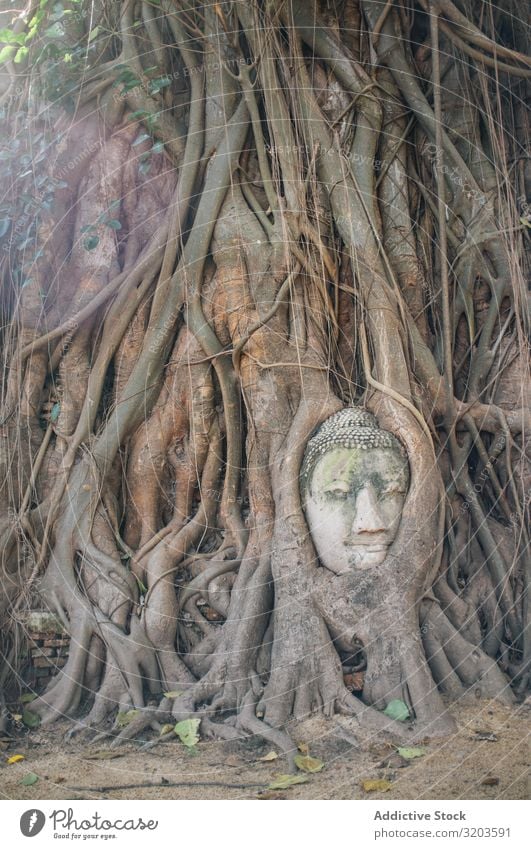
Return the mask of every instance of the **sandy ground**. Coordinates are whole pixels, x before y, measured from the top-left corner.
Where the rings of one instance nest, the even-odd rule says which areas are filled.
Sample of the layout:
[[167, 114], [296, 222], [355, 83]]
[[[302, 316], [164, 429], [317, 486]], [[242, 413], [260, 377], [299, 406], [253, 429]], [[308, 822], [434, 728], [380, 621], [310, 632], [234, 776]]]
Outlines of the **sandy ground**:
[[[65, 724], [46, 731], [23, 732], [15, 741], [3, 746], [0, 776], [0, 797], [7, 799], [311, 799], [528, 799], [528, 776], [531, 705], [529, 701], [511, 709], [488, 701], [453, 711], [459, 726], [457, 733], [449, 738], [424, 743], [425, 755], [406, 762], [396, 755], [396, 747], [379, 739], [361, 741], [345, 731], [341, 720], [313, 719], [297, 727], [296, 740], [309, 746], [311, 756], [324, 761], [324, 767], [319, 773], [309, 775], [307, 783], [293, 786], [285, 790], [267, 790], [268, 785], [287, 770], [285, 759], [260, 761], [273, 747], [256, 738], [227, 742], [201, 741], [191, 753], [176, 739], [162, 744], [147, 752], [139, 752], [139, 744], [128, 744], [117, 751], [118, 757], [107, 758], [110, 751], [107, 744], [88, 745], [64, 740]], [[386, 792], [366, 792], [362, 787], [363, 779], [389, 779], [392, 787]], [[38, 775], [38, 781], [29, 787], [20, 783], [29, 772]], [[6, 759], [14, 754], [23, 754], [25, 759], [9, 766]], [[119, 785], [147, 783], [157, 786], [119, 789]], [[170, 786], [167, 782], [181, 782], [189, 786]]]

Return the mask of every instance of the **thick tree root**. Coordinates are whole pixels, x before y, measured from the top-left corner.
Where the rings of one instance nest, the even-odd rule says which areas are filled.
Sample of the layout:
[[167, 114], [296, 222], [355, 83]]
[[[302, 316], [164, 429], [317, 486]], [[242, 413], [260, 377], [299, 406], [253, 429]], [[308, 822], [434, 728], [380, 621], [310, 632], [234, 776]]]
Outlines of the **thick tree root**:
[[513, 704], [514, 700], [508, 680], [495, 661], [480, 648], [471, 644], [456, 629], [435, 602], [424, 602], [421, 631], [427, 658], [435, 680], [441, 690], [455, 698], [474, 701], [483, 698], [495, 699], [504, 704]]

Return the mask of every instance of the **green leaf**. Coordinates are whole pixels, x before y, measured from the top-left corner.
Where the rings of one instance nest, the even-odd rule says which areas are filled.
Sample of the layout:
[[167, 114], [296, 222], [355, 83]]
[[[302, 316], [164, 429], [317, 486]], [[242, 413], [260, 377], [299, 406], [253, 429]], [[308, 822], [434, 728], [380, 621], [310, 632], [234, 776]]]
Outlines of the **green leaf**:
[[37, 694], [35, 693], [25, 693], [19, 699], [20, 703], [25, 704], [30, 702], [37, 698]]
[[389, 702], [389, 703], [383, 712], [385, 715], [395, 720], [405, 722], [410, 716], [409, 709], [403, 700], [395, 699]]
[[83, 244], [86, 250], [94, 250], [100, 242], [99, 236], [93, 235], [85, 239]]
[[50, 420], [52, 424], [55, 424], [58, 420], [61, 408], [61, 406], [59, 402], [55, 402], [57, 403], [54, 403], [51, 409], [50, 416]]
[[426, 753], [426, 749], [422, 748], [408, 747], [399, 747], [397, 750], [399, 755], [403, 758], [408, 760], [424, 756]]
[[120, 221], [116, 219], [112, 219], [107, 222], [107, 226], [114, 230], [119, 230], [123, 227], [122, 226]]
[[139, 711], [136, 709], [132, 709], [125, 712], [118, 712], [116, 719], [116, 724], [120, 727], [124, 727], [130, 724], [134, 718], [138, 715]]
[[14, 57], [14, 62], [18, 64], [22, 62], [26, 57], [29, 53], [29, 48], [22, 46], [17, 51]]
[[0, 238], [2, 238], [8, 231], [11, 223], [10, 219], [2, 219], [4, 220], [0, 220]]
[[164, 692], [163, 694], [166, 698], [173, 699], [177, 698], [182, 695], [183, 695], [183, 691], [179, 691], [176, 690], [172, 691]]
[[34, 773], [30, 772], [25, 775], [21, 781], [21, 784], [25, 786], [30, 786], [36, 783], [39, 779], [39, 777]]
[[136, 120], [140, 118], [144, 118], [150, 114], [145, 110], [137, 110], [129, 114], [127, 120]]
[[169, 77], [162, 77], [151, 80], [149, 86], [149, 90], [150, 94], [156, 94], [160, 92], [160, 90], [170, 85], [171, 81]]
[[27, 38], [27, 33], [24, 32], [20, 33], [15, 33], [11, 30], [7, 28], [2, 28], [4, 29], [0, 29], [0, 42], [4, 42], [11, 45], [14, 44], [22, 45], [26, 42]]
[[304, 775], [295, 775], [281, 774], [272, 782], [268, 785], [267, 790], [286, 789], [294, 785], [303, 784], [309, 781], [308, 777]]
[[37, 728], [40, 724], [40, 717], [36, 714], [27, 709], [23, 711], [22, 720], [23, 722], [28, 728], [32, 729]]
[[122, 68], [116, 79], [115, 83], [113, 85], [117, 86], [123, 84], [124, 86], [122, 91], [125, 92], [132, 90], [141, 84], [141, 82], [127, 65], [121, 65], [116, 68]]
[[5, 62], [11, 60], [14, 56], [17, 51], [16, 47], [7, 45], [0, 50], [0, 62]]
[[88, 39], [88, 43], [90, 44], [98, 35], [100, 29], [99, 26], [94, 27], [89, 34]]
[[325, 764], [321, 761], [308, 755], [299, 754], [295, 756], [294, 761], [298, 769], [310, 773], [319, 773], [323, 768]]
[[147, 587], [146, 587], [140, 579], [135, 575], [135, 578], [137, 582], [139, 588], [141, 592], [141, 594], [146, 595], [148, 591]]
[[189, 748], [193, 747], [200, 739], [198, 731], [201, 720], [199, 719], [188, 719], [177, 723], [174, 727], [174, 731], [184, 745]]
[[158, 142], [153, 145], [153, 146], [151, 150], [151, 153], [155, 154], [159, 154], [163, 152], [164, 150], [164, 145], [162, 142]]

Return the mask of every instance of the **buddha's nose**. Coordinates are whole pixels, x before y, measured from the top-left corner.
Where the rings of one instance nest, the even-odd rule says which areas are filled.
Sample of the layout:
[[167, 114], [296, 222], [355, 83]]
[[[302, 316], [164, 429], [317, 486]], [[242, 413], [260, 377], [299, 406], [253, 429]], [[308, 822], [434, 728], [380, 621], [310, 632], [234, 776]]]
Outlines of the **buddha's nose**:
[[351, 535], [357, 535], [371, 533], [380, 533], [386, 531], [386, 526], [380, 511], [376, 494], [372, 484], [367, 484], [358, 493], [355, 504], [355, 513], [351, 529]]

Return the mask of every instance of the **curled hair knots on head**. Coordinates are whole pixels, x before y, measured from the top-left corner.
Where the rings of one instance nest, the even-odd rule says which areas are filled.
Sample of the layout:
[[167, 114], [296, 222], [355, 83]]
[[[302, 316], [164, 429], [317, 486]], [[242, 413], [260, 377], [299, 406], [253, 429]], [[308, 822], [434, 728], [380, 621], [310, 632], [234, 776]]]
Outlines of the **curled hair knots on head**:
[[300, 474], [300, 487], [304, 489], [319, 458], [327, 451], [337, 447], [356, 448], [363, 450], [369, 450], [378, 448], [395, 450], [405, 458], [406, 454], [401, 442], [391, 432], [381, 429], [375, 416], [366, 409], [359, 407], [347, 407], [334, 414], [322, 423], [310, 438], [306, 447]]

